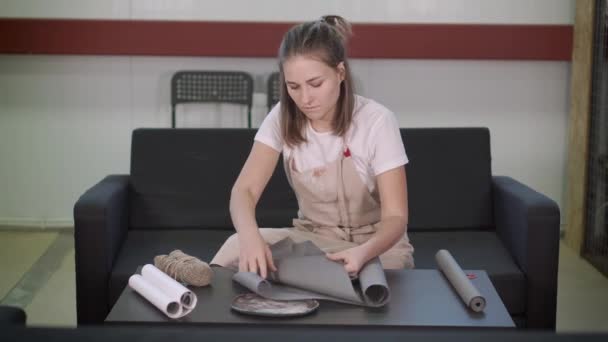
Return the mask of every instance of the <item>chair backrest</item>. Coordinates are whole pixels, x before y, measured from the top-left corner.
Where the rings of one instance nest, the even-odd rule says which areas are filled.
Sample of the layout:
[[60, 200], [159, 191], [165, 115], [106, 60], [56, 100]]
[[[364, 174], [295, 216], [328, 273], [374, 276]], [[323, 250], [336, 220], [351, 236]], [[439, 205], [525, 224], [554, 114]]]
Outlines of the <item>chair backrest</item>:
[[251, 127], [251, 114], [253, 94], [253, 79], [251, 75], [245, 72], [239, 71], [178, 71], [172, 76], [171, 82], [172, 127], [175, 127], [175, 108], [177, 104], [184, 103], [201, 103], [208, 102], [241, 104], [247, 106], [248, 127]]
[[270, 111], [274, 105], [280, 101], [280, 76], [279, 72], [273, 72], [269, 77], [267, 83], [267, 101], [268, 111]]

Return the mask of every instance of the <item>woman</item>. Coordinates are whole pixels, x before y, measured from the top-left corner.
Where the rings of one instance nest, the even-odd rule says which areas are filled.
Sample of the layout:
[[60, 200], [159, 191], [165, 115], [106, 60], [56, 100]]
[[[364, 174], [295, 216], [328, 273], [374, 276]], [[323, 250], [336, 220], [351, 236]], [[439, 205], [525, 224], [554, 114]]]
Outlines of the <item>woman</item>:
[[[285, 34], [279, 50], [279, 66], [282, 83], [281, 100], [270, 112], [257, 132], [251, 152], [232, 190], [230, 202], [231, 217], [237, 231], [224, 244], [210, 263], [257, 273], [266, 279], [268, 272], [276, 270], [268, 245], [290, 236], [295, 242], [311, 240], [332, 260], [342, 262], [348, 274], [355, 277], [368, 260], [379, 256], [384, 268], [413, 268], [413, 249], [407, 237], [408, 210], [405, 165], [408, 161], [394, 114], [380, 104], [353, 93], [352, 80], [346, 57], [346, 42], [351, 33], [349, 23], [339, 16], [325, 16], [320, 20], [296, 25]], [[286, 174], [298, 200], [299, 208], [298, 218], [293, 220], [293, 228], [258, 228], [255, 217], [255, 207], [277, 164], [280, 153], [283, 153]]]

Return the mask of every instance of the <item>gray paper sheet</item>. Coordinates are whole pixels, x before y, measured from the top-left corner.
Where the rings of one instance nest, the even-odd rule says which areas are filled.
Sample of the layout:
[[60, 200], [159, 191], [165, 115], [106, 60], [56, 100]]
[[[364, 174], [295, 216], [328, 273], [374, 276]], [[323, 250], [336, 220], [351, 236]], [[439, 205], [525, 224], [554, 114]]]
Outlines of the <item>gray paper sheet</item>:
[[358, 276], [358, 281], [352, 281], [341, 263], [330, 260], [326, 257], [324, 252], [310, 241], [295, 243], [288, 237], [270, 246], [277, 271], [270, 274], [269, 279], [265, 280], [256, 273], [248, 272], [237, 272], [232, 279], [250, 290], [264, 297], [276, 300], [287, 300], [320, 299], [371, 307], [380, 307], [385, 305], [390, 297], [390, 292], [381, 263], [378, 258], [374, 258], [363, 267]]

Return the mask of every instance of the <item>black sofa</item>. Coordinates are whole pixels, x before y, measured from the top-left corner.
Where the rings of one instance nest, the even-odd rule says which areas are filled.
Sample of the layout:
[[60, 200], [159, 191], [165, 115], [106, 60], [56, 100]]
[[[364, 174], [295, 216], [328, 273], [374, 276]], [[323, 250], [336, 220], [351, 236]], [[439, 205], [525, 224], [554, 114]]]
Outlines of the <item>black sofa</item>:
[[26, 313], [22, 308], [18, 307], [11, 306], [5, 305], [0, 305], [0, 326], [25, 326], [26, 320]]
[[[154, 256], [177, 248], [208, 262], [226, 238], [234, 232], [228, 209], [230, 190], [251, 148], [256, 131], [248, 129], [136, 129], [132, 137], [130, 175], [109, 175], [80, 196], [74, 208], [78, 324], [101, 323], [127, 283], [127, 279], [139, 265], [151, 262]], [[517, 326], [538, 329], [555, 329], [560, 210], [554, 201], [509, 177], [493, 176], [491, 170], [490, 133], [487, 128], [415, 128], [400, 130], [410, 161], [407, 167], [410, 211], [409, 236], [415, 248], [416, 268], [437, 268], [433, 256], [439, 248], [448, 249], [464, 269], [485, 269]], [[297, 202], [288, 184], [280, 162], [256, 209], [259, 227], [288, 227], [297, 210]]]

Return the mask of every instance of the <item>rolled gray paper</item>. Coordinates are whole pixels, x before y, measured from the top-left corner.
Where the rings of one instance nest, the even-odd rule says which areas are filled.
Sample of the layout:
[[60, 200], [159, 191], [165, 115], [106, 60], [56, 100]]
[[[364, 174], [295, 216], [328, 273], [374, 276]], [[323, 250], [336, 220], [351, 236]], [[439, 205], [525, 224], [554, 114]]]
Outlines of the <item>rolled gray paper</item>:
[[233, 280], [259, 295], [268, 298], [276, 300], [292, 300], [315, 299], [328, 300], [371, 307], [380, 307], [388, 304], [390, 293], [383, 268], [378, 258], [374, 258], [363, 267], [359, 274], [359, 285], [354, 285], [344, 268], [343, 264], [330, 260], [326, 257], [324, 252], [311, 241], [296, 243], [288, 237], [270, 246], [275, 264], [278, 270], [269, 276], [269, 281], [262, 278], [257, 273], [245, 272], [238, 272], [233, 275]]
[[486, 303], [485, 299], [469, 279], [450, 253], [446, 250], [441, 250], [437, 251], [435, 258], [440, 270], [442, 271], [461, 298], [470, 309], [476, 312], [480, 312], [484, 310]]

